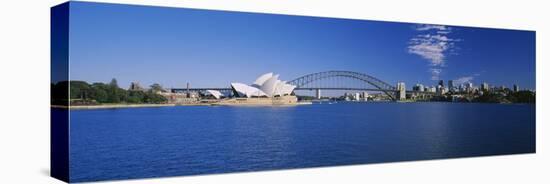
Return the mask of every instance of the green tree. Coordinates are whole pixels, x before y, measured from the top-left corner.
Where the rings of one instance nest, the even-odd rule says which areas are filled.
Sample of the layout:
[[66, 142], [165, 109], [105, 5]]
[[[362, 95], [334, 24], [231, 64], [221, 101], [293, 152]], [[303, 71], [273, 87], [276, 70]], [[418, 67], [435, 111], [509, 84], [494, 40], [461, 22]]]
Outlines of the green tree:
[[129, 91], [128, 94], [127, 102], [130, 103], [143, 103], [144, 95], [145, 97], [145, 92], [141, 91]]
[[115, 88], [119, 88], [118, 83], [116, 79], [117, 78], [113, 78], [109, 84], [111, 87]]
[[[51, 83], [52, 104], [67, 104], [69, 99], [68, 93], [70, 90], [70, 99], [84, 99], [78, 102], [88, 104], [94, 101], [98, 103], [163, 103], [168, 100], [163, 96], [155, 93], [151, 90], [146, 92], [142, 91], [131, 91], [119, 88], [116, 79], [113, 78], [109, 84], [101, 83], [97, 83], [89, 84], [83, 81], [71, 81], [69, 82], [65, 81], [55, 84]], [[158, 90], [162, 91], [162, 87], [158, 84], [154, 84], [150, 86], [156, 91]]]
[[69, 85], [70, 89], [70, 99], [87, 99], [90, 93], [90, 85], [87, 83], [83, 81], [70, 81]]
[[473, 100], [474, 102], [487, 103], [498, 103], [503, 102], [503, 96], [498, 93], [484, 93], [484, 94], [478, 97]]
[[100, 103], [108, 103], [108, 88], [110, 87], [102, 83], [93, 83], [91, 86], [91, 92], [90, 97]]
[[164, 91], [163, 87], [159, 84], [157, 83], [155, 83], [150, 86], [152, 92], [164, 92]]
[[530, 91], [520, 91], [516, 92], [512, 92], [512, 93], [508, 95], [508, 100], [514, 103], [535, 103], [536, 99], [535, 93]]
[[143, 102], [148, 103], [162, 103], [167, 101], [167, 100], [164, 96], [150, 92], [148, 92], [144, 97]]

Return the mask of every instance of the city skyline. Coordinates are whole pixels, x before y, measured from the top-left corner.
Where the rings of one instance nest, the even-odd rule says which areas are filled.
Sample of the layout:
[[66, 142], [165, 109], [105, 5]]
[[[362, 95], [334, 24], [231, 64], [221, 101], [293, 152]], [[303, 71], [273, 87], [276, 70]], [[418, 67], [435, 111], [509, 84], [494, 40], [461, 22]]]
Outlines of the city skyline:
[[284, 80], [291, 80], [307, 74], [330, 70], [349, 70], [368, 74], [394, 85], [401, 81], [406, 83], [409, 90], [414, 84], [436, 85], [439, 80], [455, 80], [455, 86], [469, 81], [479, 85], [484, 82], [494, 85], [512, 87], [513, 83], [527, 89], [536, 89], [535, 78], [535, 32], [511, 30], [370, 21], [220, 11], [88, 3], [82, 7], [80, 2], [71, 2], [70, 41], [70, 80], [82, 80], [90, 82], [108, 82], [113, 78], [117, 79], [121, 87], [127, 87], [134, 81], [146, 85], [158, 83], [166, 87], [184, 87], [188, 81], [195, 87], [227, 87], [230, 82], [254, 82], [249, 80], [260, 74], [271, 72], [280, 73]]

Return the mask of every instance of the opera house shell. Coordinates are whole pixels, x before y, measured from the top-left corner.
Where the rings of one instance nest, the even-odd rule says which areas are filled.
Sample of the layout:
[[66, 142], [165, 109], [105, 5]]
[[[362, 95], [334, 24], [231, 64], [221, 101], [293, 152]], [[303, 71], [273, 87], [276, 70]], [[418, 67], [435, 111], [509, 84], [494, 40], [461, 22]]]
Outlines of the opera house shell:
[[257, 78], [252, 85], [248, 85], [241, 83], [231, 83], [231, 87], [233, 90], [236, 96], [241, 97], [245, 97], [249, 98], [254, 97], [278, 97], [291, 95], [296, 86], [288, 84], [284, 81], [278, 79], [279, 75], [275, 75], [272, 73], [266, 73]]
[[272, 73], [267, 73], [257, 78], [253, 84], [249, 85], [241, 83], [231, 83], [231, 87], [236, 98], [231, 98], [222, 100], [214, 104], [216, 105], [293, 105], [297, 104], [297, 97], [292, 94], [296, 86], [288, 84], [284, 81], [278, 79], [279, 75], [275, 75]]

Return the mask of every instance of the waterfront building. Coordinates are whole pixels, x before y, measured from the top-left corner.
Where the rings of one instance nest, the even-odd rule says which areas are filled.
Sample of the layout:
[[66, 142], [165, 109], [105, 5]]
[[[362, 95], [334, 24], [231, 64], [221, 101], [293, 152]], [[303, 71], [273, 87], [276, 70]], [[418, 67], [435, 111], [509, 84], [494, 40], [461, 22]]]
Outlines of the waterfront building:
[[207, 95], [211, 95], [217, 99], [219, 99], [223, 97], [224, 96], [220, 91], [214, 90], [206, 90]]
[[515, 92], [519, 92], [519, 90], [520, 90], [518, 85], [516, 84], [514, 84], [513, 87], [513, 91]]
[[473, 83], [471, 82], [467, 82], [466, 84], [466, 88], [473, 89]]
[[321, 99], [322, 98], [321, 94], [321, 90], [320, 89], [316, 89], [316, 99]]
[[429, 92], [431, 92], [435, 93], [437, 90], [435, 86], [431, 86], [429, 90]]
[[398, 82], [397, 85], [397, 96], [398, 100], [402, 100], [406, 99], [406, 87], [404, 82]]
[[364, 92], [363, 92], [362, 96], [364, 101], [368, 101], [369, 95], [366, 91]]
[[474, 92], [474, 88], [473, 83], [469, 82], [468, 81], [465, 85], [466, 92], [470, 93]]
[[438, 95], [444, 95], [446, 92], [446, 88], [444, 86], [440, 85], [438, 85], [436, 89], [437, 96]]
[[484, 91], [489, 91], [489, 87], [488, 83], [485, 83], [485, 82], [481, 84], [481, 90]]
[[422, 92], [425, 90], [424, 86], [421, 84], [415, 84], [417, 85], [413, 86], [413, 91], [417, 91]]
[[245, 97], [249, 98], [254, 97], [267, 97], [286, 96], [292, 93], [296, 86], [288, 84], [284, 81], [278, 79], [279, 75], [275, 75], [272, 73], [267, 73], [263, 75], [256, 79], [256, 80], [252, 85], [248, 85], [241, 83], [231, 83], [231, 88], [233, 89], [234, 93], [237, 97]]
[[235, 97], [230, 99], [224, 99], [214, 104], [218, 105], [282, 105], [297, 104], [297, 97], [292, 94], [292, 93], [296, 86], [287, 83], [278, 79], [279, 75], [275, 75], [272, 73], [266, 73], [257, 78], [253, 84], [249, 85], [241, 83], [231, 83], [231, 88]]
[[168, 101], [168, 103], [175, 104], [195, 104], [199, 103], [200, 99], [199, 93], [193, 92], [189, 94], [187, 93], [176, 93], [169, 91], [166, 92], [158, 92], [157, 94], [164, 96]]
[[361, 97], [360, 98], [360, 93], [355, 93], [354, 98], [355, 101], [360, 101]]
[[455, 88], [453, 80], [449, 80], [448, 83], [448, 88], [450, 92], [454, 92], [454, 88]]

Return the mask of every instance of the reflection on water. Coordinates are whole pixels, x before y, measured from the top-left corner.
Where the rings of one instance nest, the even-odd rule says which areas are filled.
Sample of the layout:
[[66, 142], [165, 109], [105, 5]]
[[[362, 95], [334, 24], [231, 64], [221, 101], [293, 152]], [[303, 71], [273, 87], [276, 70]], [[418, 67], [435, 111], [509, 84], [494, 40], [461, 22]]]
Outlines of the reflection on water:
[[223, 106], [209, 107], [204, 106], [121, 109], [83, 110], [71, 111], [71, 164], [71, 176], [73, 181], [89, 181], [98, 180], [219, 173], [229, 172], [371, 163], [520, 153], [530, 153], [535, 151], [535, 105], [423, 103], [339, 103], [281, 107], [227, 107]]

